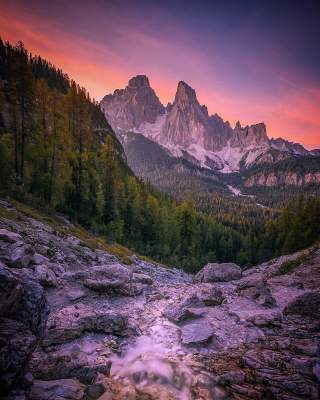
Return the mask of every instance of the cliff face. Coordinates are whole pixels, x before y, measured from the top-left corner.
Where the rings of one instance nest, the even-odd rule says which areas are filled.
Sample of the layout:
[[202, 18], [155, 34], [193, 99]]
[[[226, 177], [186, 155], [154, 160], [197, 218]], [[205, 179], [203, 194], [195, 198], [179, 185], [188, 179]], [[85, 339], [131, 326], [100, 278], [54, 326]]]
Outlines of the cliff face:
[[[126, 260], [126, 265], [117, 257], [100, 248], [102, 241], [95, 242], [93, 237], [82, 232], [81, 239], [72, 234], [74, 227], [67, 221], [61, 219], [53, 226], [19, 212], [7, 202], [1, 201], [0, 236], [0, 295], [1, 385], [5, 384], [12, 397], [39, 400], [135, 399], [139, 398], [175, 400], [250, 399], [275, 398], [281, 400], [319, 399], [320, 362], [318, 355], [320, 312], [320, 251], [314, 248], [289, 256], [284, 256], [245, 271], [233, 263], [208, 263], [195, 277], [176, 269], [171, 269], [131, 256]], [[45, 312], [49, 307], [50, 312], [46, 319]]]
[[117, 90], [112, 94], [106, 95], [101, 102], [101, 107], [110, 123], [115, 130], [119, 129], [126, 130], [132, 130], [139, 127], [143, 123], [154, 123], [156, 119], [159, 115], [163, 114], [165, 110], [163, 106], [160, 102], [154, 91], [150, 86], [148, 78], [143, 75], [139, 75], [129, 80], [127, 88]]
[[263, 172], [259, 172], [244, 181], [244, 186], [247, 187], [262, 186], [273, 187], [281, 185], [286, 185], [303, 186], [309, 184], [320, 184], [320, 172], [310, 173], [300, 173], [294, 172], [282, 173], [284, 172], [278, 173], [273, 172], [269, 173]]

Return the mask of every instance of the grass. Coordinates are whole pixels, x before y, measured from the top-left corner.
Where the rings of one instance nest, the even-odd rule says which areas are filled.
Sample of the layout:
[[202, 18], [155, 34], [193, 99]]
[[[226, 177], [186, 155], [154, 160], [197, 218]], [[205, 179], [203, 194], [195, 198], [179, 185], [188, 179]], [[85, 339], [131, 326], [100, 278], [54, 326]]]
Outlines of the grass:
[[[0, 217], [21, 222], [22, 222], [24, 216], [32, 218], [50, 226], [54, 231], [63, 236], [71, 235], [77, 237], [80, 241], [80, 245], [85, 246], [93, 250], [99, 249], [116, 256], [123, 264], [129, 265], [133, 263], [131, 256], [135, 253], [124, 246], [116, 243], [108, 243], [105, 238], [88, 231], [81, 226], [77, 224], [63, 225], [58, 216], [46, 214], [23, 203], [10, 199], [9, 202], [15, 208], [11, 209], [6, 209], [0, 205]], [[154, 261], [146, 257], [138, 255], [141, 259], [152, 263], [156, 263]]]
[[310, 261], [315, 253], [319, 248], [319, 243], [318, 245], [317, 243], [308, 250], [294, 259], [283, 262], [280, 266], [276, 274], [277, 275], [284, 275], [288, 274], [292, 272], [301, 265], [305, 263]]

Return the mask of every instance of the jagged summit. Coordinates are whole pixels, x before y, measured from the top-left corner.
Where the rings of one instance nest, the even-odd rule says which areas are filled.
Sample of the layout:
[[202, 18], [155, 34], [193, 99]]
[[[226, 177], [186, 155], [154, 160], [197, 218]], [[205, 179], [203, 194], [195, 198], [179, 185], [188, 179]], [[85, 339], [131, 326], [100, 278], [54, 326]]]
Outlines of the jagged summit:
[[232, 172], [237, 171], [241, 168], [251, 166], [256, 163], [273, 162], [297, 154], [308, 154], [309, 152], [300, 145], [291, 143], [281, 139], [269, 139], [265, 123], [261, 122], [256, 124], [243, 126], [238, 120], [234, 129], [216, 113], [209, 115], [207, 107], [199, 103], [196, 92], [192, 87], [182, 80], [178, 82], [174, 101], [165, 107], [161, 103], [155, 92], [150, 85], [147, 75], [137, 75], [129, 80], [128, 86], [124, 89], [116, 90], [113, 95], [106, 95], [100, 104], [115, 131], [119, 133], [131, 131], [141, 133], [167, 148], [172, 155], [190, 158], [203, 167], [226, 172]]
[[133, 88], [146, 87], [150, 87], [150, 85], [148, 77], [145, 75], [137, 75], [129, 80], [128, 85], [128, 87]]
[[149, 80], [146, 75], [137, 75], [129, 80], [127, 87], [125, 89], [117, 90], [112, 94], [105, 96], [101, 102], [101, 107], [110, 123], [116, 131], [121, 130], [127, 131], [130, 130], [135, 130], [140, 127], [143, 123], [153, 124], [158, 116], [164, 114], [165, 109], [154, 91], [150, 86]]
[[182, 103], [193, 102], [197, 102], [197, 99], [195, 90], [186, 83], [184, 81], [180, 81], [178, 84], [174, 102], [177, 103], [177, 102]]

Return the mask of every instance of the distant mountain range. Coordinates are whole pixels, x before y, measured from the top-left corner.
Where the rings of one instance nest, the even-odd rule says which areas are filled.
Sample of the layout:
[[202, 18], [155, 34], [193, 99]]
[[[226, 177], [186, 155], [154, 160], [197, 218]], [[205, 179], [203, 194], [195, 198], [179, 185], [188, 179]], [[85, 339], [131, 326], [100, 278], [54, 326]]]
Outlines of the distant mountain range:
[[[263, 122], [252, 125], [242, 126], [238, 120], [234, 128], [217, 114], [209, 115], [206, 105], [200, 105], [194, 89], [181, 80], [178, 84], [174, 100], [165, 107], [160, 101], [145, 75], [139, 75], [130, 79], [127, 88], [115, 90], [113, 94], [106, 95], [101, 102], [101, 107], [110, 123], [123, 144], [127, 155], [129, 164], [138, 175], [150, 180], [159, 186], [159, 179], [155, 179], [155, 175], [159, 174], [159, 170], [170, 175], [180, 174], [195, 175], [207, 182], [209, 177], [211, 183], [228, 186], [229, 175], [238, 174], [240, 178], [237, 182], [241, 187], [289, 185], [303, 186], [320, 183], [320, 150], [309, 151], [300, 144], [290, 142], [281, 138], [275, 139], [268, 138], [266, 126]], [[295, 160], [294, 167], [288, 170], [282, 168], [288, 160]], [[146, 140], [141, 139], [140, 135], [144, 136]]]

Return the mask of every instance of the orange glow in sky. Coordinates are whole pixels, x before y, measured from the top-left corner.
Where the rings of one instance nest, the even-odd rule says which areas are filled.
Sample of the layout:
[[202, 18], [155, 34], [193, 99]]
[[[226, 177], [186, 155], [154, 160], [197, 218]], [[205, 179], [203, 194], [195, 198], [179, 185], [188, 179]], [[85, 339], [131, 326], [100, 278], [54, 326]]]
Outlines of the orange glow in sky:
[[[178, 29], [175, 40], [169, 41], [157, 34], [151, 35], [130, 25], [123, 25], [111, 43], [107, 33], [103, 38], [99, 30], [99, 40], [94, 40], [91, 33], [87, 34], [84, 26], [81, 31], [65, 27], [52, 20], [50, 15], [37, 15], [22, 7], [2, 5], [0, 0], [1, 9], [0, 20], [0, 35], [3, 40], [13, 43], [22, 40], [29, 51], [34, 54], [38, 54], [60, 68], [79, 84], [87, 89], [92, 97], [99, 101], [104, 95], [126, 86], [129, 79], [136, 74], [146, 74], [160, 99], [165, 104], [173, 100], [178, 80], [184, 80], [195, 89], [201, 104], [206, 104], [210, 113], [217, 113], [234, 125], [238, 119], [244, 125], [265, 121], [269, 137], [282, 137], [291, 141], [299, 142], [308, 148], [320, 148], [320, 85], [316, 82], [312, 83], [298, 80], [287, 71], [270, 67], [249, 58], [246, 66], [254, 74], [262, 76], [266, 71], [277, 79], [279, 90], [273, 93], [266, 85], [252, 83], [249, 88], [240, 79], [233, 84], [217, 67], [220, 59], [207, 58], [204, 50], [197, 47], [193, 48], [180, 38]], [[230, 64], [230, 74], [236, 68]]]

